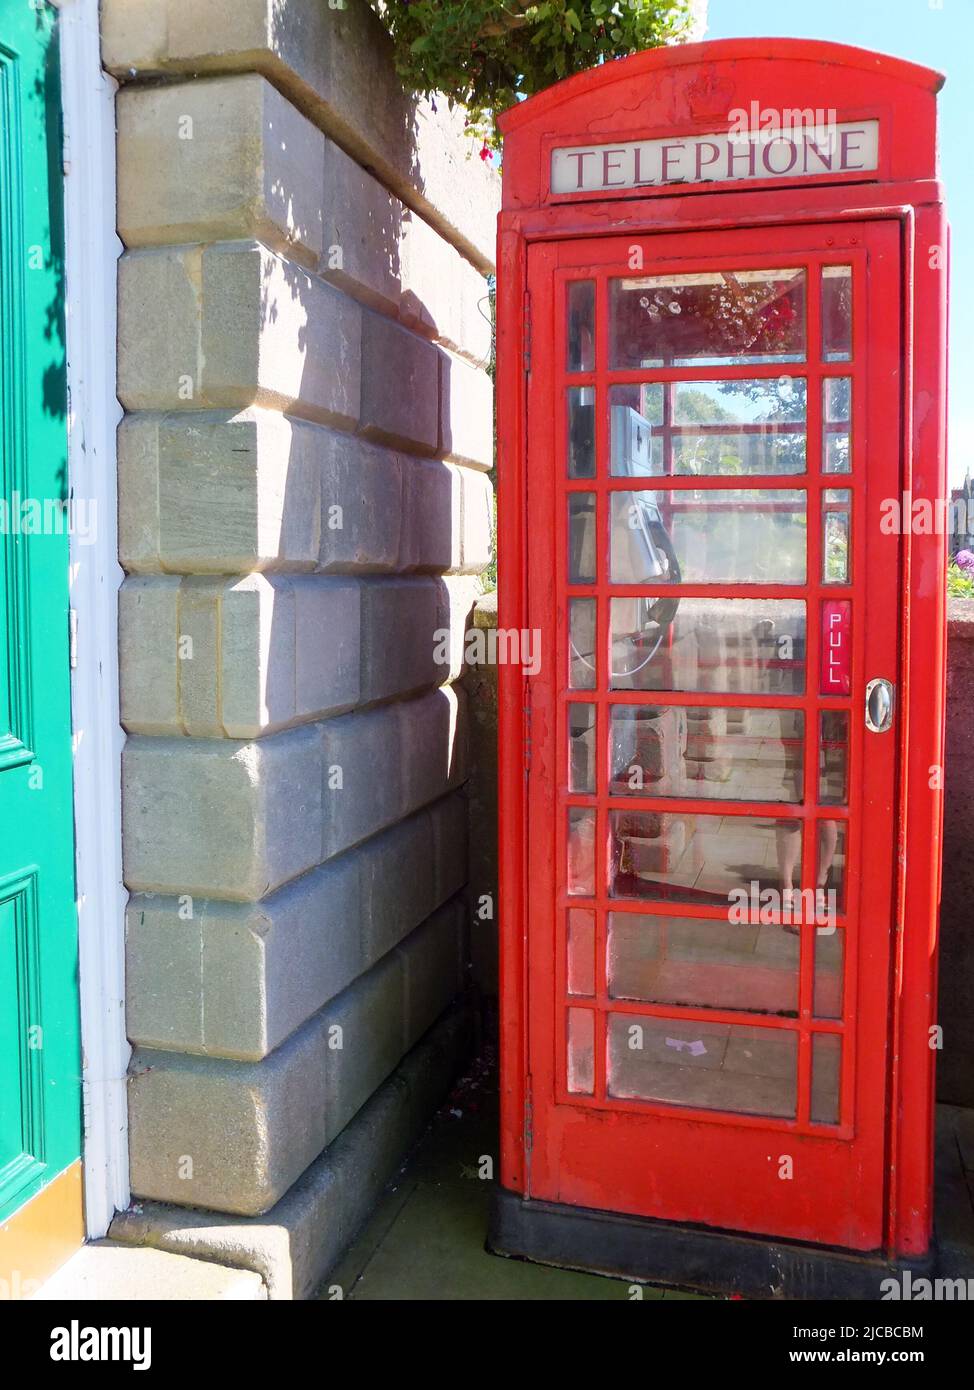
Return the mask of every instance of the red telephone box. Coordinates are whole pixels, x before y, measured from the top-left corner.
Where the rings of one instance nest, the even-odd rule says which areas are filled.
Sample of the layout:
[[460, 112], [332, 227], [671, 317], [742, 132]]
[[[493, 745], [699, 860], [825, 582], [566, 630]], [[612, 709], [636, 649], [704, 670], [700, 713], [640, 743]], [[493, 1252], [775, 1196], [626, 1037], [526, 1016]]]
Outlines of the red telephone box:
[[502, 1160], [489, 1241], [500, 1252], [675, 1284], [791, 1296], [879, 1296], [879, 1279], [902, 1266], [930, 1265], [936, 947], [943, 759], [945, 560], [943, 527], [916, 523], [945, 513], [946, 226], [934, 152], [938, 74], [904, 61], [835, 44], [770, 39], [662, 48], [583, 73], [506, 112], [498, 281], [499, 625], [540, 634], [540, 671], [501, 667]]

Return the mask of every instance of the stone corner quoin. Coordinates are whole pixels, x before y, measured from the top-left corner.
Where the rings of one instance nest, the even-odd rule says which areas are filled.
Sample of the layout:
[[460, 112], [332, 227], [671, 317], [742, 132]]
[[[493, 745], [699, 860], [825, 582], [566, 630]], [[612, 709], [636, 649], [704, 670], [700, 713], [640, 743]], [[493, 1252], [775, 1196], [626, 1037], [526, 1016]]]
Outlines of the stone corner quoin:
[[[140, 1201], [232, 1218], [239, 1263], [268, 1277], [243, 1226], [291, 1203], [289, 1221], [319, 1233], [322, 1267], [275, 1275], [271, 1294], [321, 1277], [351, 1231], [311, 1193], [361, 1124], [377, 1130], [389, 1175], [437, 1098], [409, 1061], [436, 1035], [434, 1077], [445, 1087], [470, 1033], [449, 1020], [463, 1001], [467, 956], [467, 708], [458, 656], [491, 552], [493, 432], [489, 299], [500, 181], [472, 152], [459, 113], [408, 100], [396, 82], [385, 32], [365, 0], [213, 3], [103, 0], [103, 63], [118, 80], [119, 397], [126, 413], [119, 430], [120, 641], [125, 881], [132, 895], [127, 916], [128, 1032], [135, 1046], [130, 1082], [132, 1184]], [[349, 1208], [360, 1220], [377, 1190], [363, 1178]], [[410, 1100], [379, 1101], [384, 1083], [401, 1073]], [[151, 1243], [174, 1249], [161, 1217]], [[444, 629], [451, 635], [448, 664], [435, 656]]]

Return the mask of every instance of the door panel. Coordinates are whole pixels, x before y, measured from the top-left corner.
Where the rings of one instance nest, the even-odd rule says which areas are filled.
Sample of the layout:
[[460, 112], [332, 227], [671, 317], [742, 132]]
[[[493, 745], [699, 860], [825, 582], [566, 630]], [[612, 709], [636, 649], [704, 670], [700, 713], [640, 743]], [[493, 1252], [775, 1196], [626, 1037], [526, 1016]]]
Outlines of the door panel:
[[[55, 8], [26, 0], [5, 6], [0, 24], [0, 267], [2, 499], [0, 521], [0, 1082], [0, 1256], [13, 1233], [15, 1213], [76, 1161], [80, 1155], [81, 1115], [76, 923], [74, 889], [68, 622], [68, 525], [59, 92]], [[78, 1230], [79, 1183], [73, 1179], [71, 1229]], [[51, 1206], [64, 1217], [65, 1204]]]
[[863, 716], [867, 681], [897, 678], [899, 539], [880, 528], [880, 503], [899, 494], [899, 241], [894, 225], [880, 222], [534, 245], [528, 254], [534, 350], [528, 395], [528, 620], [542, 634], [543, 670], [532, 682], [528, 811], [528, 1038], [532, 1117], [529, 1194], [536, 1198], [867, 1250], [882, 1246], [896, 731], [866, 732]]

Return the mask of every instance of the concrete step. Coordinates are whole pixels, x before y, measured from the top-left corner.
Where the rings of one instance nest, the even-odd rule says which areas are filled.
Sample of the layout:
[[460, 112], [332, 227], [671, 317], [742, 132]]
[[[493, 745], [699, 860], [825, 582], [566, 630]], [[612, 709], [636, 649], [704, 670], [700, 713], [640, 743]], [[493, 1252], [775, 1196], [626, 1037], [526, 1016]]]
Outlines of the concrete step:
[[258, 1273], [148, 1247], [139, 1247], [111, 1240], [100, 1240], [84, 1245], [33, 1297], [38, 1300], [73, 1301], [260, 1301], [267, 1299], [266, 1287]]

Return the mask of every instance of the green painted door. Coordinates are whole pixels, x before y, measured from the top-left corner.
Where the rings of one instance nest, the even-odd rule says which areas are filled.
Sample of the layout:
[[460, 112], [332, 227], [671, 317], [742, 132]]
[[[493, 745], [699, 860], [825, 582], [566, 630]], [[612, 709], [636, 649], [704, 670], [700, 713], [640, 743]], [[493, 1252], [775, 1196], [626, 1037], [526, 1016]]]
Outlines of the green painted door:
[[0, 1225], [80, 1156], [81, 1111], [77, 922], [75, 909], [69, 649], [67, 461], [59, 86], [56, 11], [42, 0], [0, 0], [0, 448], [2, 452], [2, 496], [0, 500], [0, 1042]]

